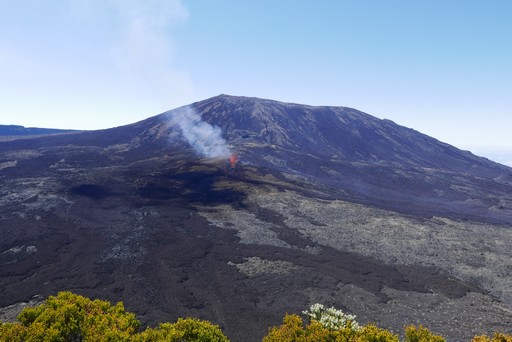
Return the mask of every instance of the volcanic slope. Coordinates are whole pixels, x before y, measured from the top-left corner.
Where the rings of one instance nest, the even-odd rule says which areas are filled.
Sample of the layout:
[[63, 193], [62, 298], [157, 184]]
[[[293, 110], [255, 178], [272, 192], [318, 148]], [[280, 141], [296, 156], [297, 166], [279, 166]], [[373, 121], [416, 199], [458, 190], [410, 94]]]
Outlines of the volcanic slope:
[[225, 160], [199, 158], [182, 136], [174, 115], [180, 108], [131, 125], [105, 130], [0, 142], [0, 305], [4, 318], [28, 301], [66, 290], [97, 298], [122, 302], [146, 324], [171, 321], [181, 316], [196, 316], [219, 324], [233, 341], [259, 341], [271, 325], [279, 324], [285, 313], [297, 313], [316, 302], [335, 306], [358, 316], [360, 323], [372, 322], [400, 332], [404, 324], [421, 323], [453, 340], [468, 339], [477, 333], [512, 330], [512, 251], [512, 169], [465, 152], [387, 120], [380, 120], [351, 108], [306, 106], [259, 99], [222, 95], [190, 105], [205, 121], [220, 127], [232, 151], [240, 156], [241, 164], [236, 172], [225, 172]]

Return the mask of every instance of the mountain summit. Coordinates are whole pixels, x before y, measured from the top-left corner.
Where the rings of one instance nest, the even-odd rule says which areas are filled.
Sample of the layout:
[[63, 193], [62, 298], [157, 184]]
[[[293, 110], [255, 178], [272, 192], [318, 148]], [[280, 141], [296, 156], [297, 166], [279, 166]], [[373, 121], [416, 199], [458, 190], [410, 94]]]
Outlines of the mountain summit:
[[346, 107], [317, 107], [252, 98], [220, 95], [133, 124], [104, 130], [0, 141], [0, 321], [25, 303], [67, 290], [95, 298], [121, 302], [145, 324], [173, 321], [182, 316], [196, 316], [219, 324], [233, 341], [259, 341], [269, 326], [279, 324], [285, 313], [299, 313], [315, 302], [337, 307], [356, 315], [360, 323], [375, 322], [383, 327], [401, 331], [404, 324], [422, 324], [450, 339], [459, 340], [498, 330], [510, 332], [512, 324], [512, 295], [510, 291], [512, 260], [512, 170], [407, 128]]
[[346, 199], [365, 202], [385, 208], [418, 214], [433, 215], [450, 213], [462, 219], [469, 218], [510, 222], [512, 218], [507, 198], [511, 192], [512, 169], [459, 149], [386, 119], [382, 120], [354, 109], [343, 107], [316, 107], [261, 99], [222, 95], [192, 105], [204, 120], [221, 128], [227, 140], [244, 159], [253, 164], [305, 176], [324, 185], [332, 187], [333, 194]]

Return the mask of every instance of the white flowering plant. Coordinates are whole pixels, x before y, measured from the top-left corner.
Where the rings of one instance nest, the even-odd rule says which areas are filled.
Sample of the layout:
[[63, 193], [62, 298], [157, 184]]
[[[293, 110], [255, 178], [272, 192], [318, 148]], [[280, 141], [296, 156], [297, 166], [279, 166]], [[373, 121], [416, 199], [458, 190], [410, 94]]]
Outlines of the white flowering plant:
[[321, 304], [317, 303], [310, 306], [310, 311], [305, 310], [302, 313], [307, 316], [310, 320], [314, 320], [319, 322], [326, 328], [333, 330], [337, 330], [342, 329], [349, 328], [354, 331], [358, 331], [361, 330], [361, 326], [355, 321], [356, 315], [345, 314], [344, 312], [333, 307], [327, 308]]

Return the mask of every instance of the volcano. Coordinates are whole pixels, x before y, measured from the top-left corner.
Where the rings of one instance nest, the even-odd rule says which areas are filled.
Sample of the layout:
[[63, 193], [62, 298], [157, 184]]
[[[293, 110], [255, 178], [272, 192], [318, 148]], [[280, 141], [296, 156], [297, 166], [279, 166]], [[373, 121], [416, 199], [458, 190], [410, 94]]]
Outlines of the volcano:
[[18, 137], [0, 141], [0, 320], [8, 319], [21, 307], [64, 289], [90, 297], [122, 302], [147, 326], [191, 315], [217, 323], [233, 341], [257, 341], [287, 313], [299, 313], [315, 302], [337, 307], [356, 315], [360, 323], [374, 322], [383, 327], [400, 332], [405, 324], [422, 324], [452, 340], [468, 339], [477, 334], [499, 331], [512, 332], [512, 250], [512, 169], [459, 149], [388, 120], [382, 120], [351, 108], [307, 106], [254, 98], [222, 95], [186, 106], [211, 125], [219, 127], [231, 151], [238, 156], [235, 172], [228, 172], [229, 157], [213, 159], [198, 156], [172, 117], [176, 109], [130, 125], [107, 129], [28, 138]]

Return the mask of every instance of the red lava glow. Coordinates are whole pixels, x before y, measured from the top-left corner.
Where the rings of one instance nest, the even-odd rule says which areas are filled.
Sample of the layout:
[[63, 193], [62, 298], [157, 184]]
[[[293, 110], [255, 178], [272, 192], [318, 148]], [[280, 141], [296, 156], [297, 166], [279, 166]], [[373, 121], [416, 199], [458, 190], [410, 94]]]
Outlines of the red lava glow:
[[231, 168], [234, 168], [236, 165], [236, 161], [237, 163], [238, 158], [236, 154], [232, 154], [229, 159], [229, 161]]

